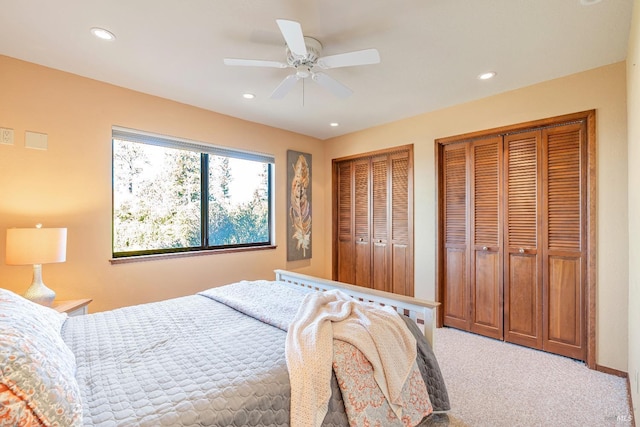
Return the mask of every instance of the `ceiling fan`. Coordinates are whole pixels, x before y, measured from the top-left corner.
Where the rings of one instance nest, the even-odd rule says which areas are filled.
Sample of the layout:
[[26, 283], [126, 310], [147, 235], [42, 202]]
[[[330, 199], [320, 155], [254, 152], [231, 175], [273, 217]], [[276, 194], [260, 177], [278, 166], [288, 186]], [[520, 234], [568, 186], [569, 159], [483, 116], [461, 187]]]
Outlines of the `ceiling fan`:
[[271, 94], [270, 99], [281, 99], [291, 90], [298, 80], [309, 78], [342, 99], [348, 97], [353, 93], [349, 88], [328, 75], [318, 70], [380, 63], [380, 57], [377, 49], [368, 49], [321, 57], [322, 44], [317, 40], [303, 35], [301, 25], [295, 21], [277, 19], [277, 23], [286, 43], [286, 62], [263, 60], [224, 58], [224, 64], [232, 66], [243, 66], [285, 68], [295, 68], [295, 73], [288, 75]]

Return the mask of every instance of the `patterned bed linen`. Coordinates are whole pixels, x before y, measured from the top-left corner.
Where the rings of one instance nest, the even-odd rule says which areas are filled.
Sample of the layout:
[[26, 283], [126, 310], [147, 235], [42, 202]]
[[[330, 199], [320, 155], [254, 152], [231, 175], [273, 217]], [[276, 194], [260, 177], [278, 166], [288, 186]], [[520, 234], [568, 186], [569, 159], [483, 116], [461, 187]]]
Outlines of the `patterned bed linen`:
[[[176, 299], [70, 318], [63, 324], [62, 337], [76, 356], [77, 374], [84, 410], [84, 425], [89, 426], [285, 426], [289, 425], [289, 380], [284, 354], [285, 331], [255, 319], [221, 303], [200, 295], [194, 295]], [[334, 376], [332, 380], [332, 398], [323, 425], [328, 427], [348, 425], [341, 394]]]

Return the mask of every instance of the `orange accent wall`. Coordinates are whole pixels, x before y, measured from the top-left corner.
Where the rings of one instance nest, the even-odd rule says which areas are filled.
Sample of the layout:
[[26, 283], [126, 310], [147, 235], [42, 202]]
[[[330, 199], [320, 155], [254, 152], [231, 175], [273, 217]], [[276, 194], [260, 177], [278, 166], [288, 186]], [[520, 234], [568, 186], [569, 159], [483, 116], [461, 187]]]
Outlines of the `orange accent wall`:
[[[0, 145], [0, 286], [22, 294], [31, 282], [32, 266], [8, 266], [4, 263], [6, 229], [12, 227], [30, 227], [40, 222], [46, 227], [68, 227], [67, 262], [43, 265], [43, 281], [57, 292], [59, 299], [92, 298], [91, 312], [185, 295], [242, 279], [271, 279], [275, 268], [283, 268], [318, 275], [324, 271], [324, 223], [321, 218], [313, 220], [313, 259], [287, 263], [286, 258], [286, 150], [291, 149], [311, 153], [313, 162], [313, 209], [320, 216], [324, 210], [325, 191], [329, 191], [322, 166], [324, 159], [322, 142], [313, 138], [227, 116], [0, 55], [0, 127], [14, 129], [14, 145]], [[109, 263], [111, 250], [111, 129], [114, 125], [241, 149], [270, 153], [276, 157], [275, 186], [275, 228], [277, 249], [237, 253], [221, 254], [113, 265]], [[48, 151], [28, 149], [24, 147], [25, 131], [48, 134]]]

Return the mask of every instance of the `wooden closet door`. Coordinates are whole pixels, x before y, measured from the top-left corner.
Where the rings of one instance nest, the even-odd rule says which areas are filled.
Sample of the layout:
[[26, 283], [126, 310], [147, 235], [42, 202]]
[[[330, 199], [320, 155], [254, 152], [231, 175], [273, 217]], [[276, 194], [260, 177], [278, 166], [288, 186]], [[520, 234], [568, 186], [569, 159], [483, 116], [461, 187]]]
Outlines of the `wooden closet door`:
[[503, 339], [502, 277], [501, 224], [500, 193], [502, 148], [502, 137], [496, 137], [471, 143], [471, 178], [470, 221], [471, 255], [470, 259], [471, 309], [471, 331], [498, 339]]
[[542, 350], [542, 260], [538, 238], [542, 213], [540, 202], [541, 197], [539, 152], [541, 131], [533, 131], [504, 136], [505, 213], [504, 278], [504, 340]]
[[346, 161], [337, 163], [336, 179], [337, 199], [337, 275], [336, 280], [361, 286], [371, 287], [371, 264], [369, 220], [369, 188], [370, 176], [369, 159], [364, 160]]
[[333, 276], [334, 280], [410, 296], [414, 296], [413, 237], [413, 147], [408, 145], [347, 158], [333, 160], [333, 211], [334, 227]]
[[372, 287], [371, 274], [371, 238], [369, 225], [370, 223], [370, 189], [369, 185], [371, 181], [370, 172], [370, 163], [369, 159], [362, 159], [353, 162], [354, 170], [354, 203], [353, 207], [354, 223], [354, 280], [346, 283], [352, 283], [359, 286]]
[[595, 277], [595, 110], [444, 138], [437, 140], [438, 196], [437, 284], [436, 297], [442, 304], [440, 323], [487, 336], [585, 361], [591, 368], [595, 367]]
[[391, 271], [391, 292], [414, 297], [413, 243], [412, 245], [413, 228], [412, 201], [413, 194], [412, 179], [412, 159], [409, 151], [389, 155], [391, 168], [390, 175], [391, 182], [390, 213], [391, 218], [389, 222]]
[[442, 193], [444, 234], [443, 263], [444, 267], [443, 286], [443, 318], [445, 326], [450, 326], [466, 330], [470, 330], [469, 319], [468, 259], [467, 220], [467, 155], [468, 143], [446, 145], [443, 149]]
[[389, 244], [389, 232], [388, 228], [389, 218], [389, 200], [390, 196], [389, 191], [389, 160], [387, 155], [375, 157], [371, 160], [371, 180], [372, 184], [371, 211], [372, 220], [371, 225], [372, 232], [371, 241], [372, 258], [371, 262], [372, 272], [372, 288], [379, 290], [392, 292], [392, 285], [389, 266], [390, 257]]
[[543, 130], [543, 191], [546, 216], [543, 232], [543, 267], [544, 323], [543, 344], [545, 351], [583, 360], [586, 358], [585, 300], [586, 254], [586, 229], [583, 216], [586, 211], [586, 147], [585, 142], [586, 126], [583, 122]]
[[355, 277], [355, 271], [354, 267], [355, 263], [353, 202], [353, 162], [344, 161], [336, 164], [336, 181], [335, 185], [337, 193], [336, 203], [337, 239], [336, 245], [337, 257], [337, 280], [348, 283], [354, 283]]

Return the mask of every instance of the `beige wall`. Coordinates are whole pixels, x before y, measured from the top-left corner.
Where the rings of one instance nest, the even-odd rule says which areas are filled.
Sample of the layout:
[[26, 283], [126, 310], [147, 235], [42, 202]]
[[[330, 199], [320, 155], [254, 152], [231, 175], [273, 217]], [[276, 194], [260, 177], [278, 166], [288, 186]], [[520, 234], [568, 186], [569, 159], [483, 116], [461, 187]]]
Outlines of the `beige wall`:
[[[28, 227], [40, 221], [50, 227], [69, 227], [67, 263], [44, 265], [44, 280], [56, 290], [60, 298], [94, 297], [93, 311], [184, 295], [236, 280], [271, 277], [273, 268], [287, 268], [331, 278], [331, 224], [330, 159], [408, 143], [414, 144], [415, 164], [415, 272], [416, 296], [434, 299], [435, 251], [435, 200], [434, 139], [443, 137], [591, 109], [597, 109], [598, 225], [597, 364], [627, 372], [627, 355], [638, 365], [638, 331], [628, 333], [627, 322], [638, 315], [627, 311], [627, 296], [635, 292], [637, 313], [638, 271], [631, 271], [636, 288], [629, 289], [628, 245], [626, 84], [624, 62], [612, 65], [359, 132], [325, 142], [165, 100], [39, 66], [0, 56], [0, 127], [15, 129], [15, 145], [0, 145], [0, 242], [4, 242], [7, 227]], [[116, 125], [233, 147], [271, 153], [276, 157], [276, 237], [281, 244], [276, 250], [194, 257], [111, 266], [111, 125]], [[313, 154], [314, 253], [312, 260], [287, 263], [283, 237], [286, 225], [285, 207], [286, 153], [289, 148]], [[0, 286], [23, 293], [31, 280], [31, 269], [27, 266], [7, 266], [0, 262]], [[25, 130], [49, 134], [49, 151], [24, 149]], [[631, 205], [631, 212], [637, 216], [639, 207]], [[0, 244], [0, 258], [4, 259], [4, 244]], [[633, 348], [627, 348], [629, 336]]]
[[[285, 187], [286, 177], [286, 149], [310, 152], [313, 157], [313, 209], [321, 215], [324, 209], [326, 182], [323, 166], [323, 145], [319, 140], [237, 119], [13, 59], [0, 56], [0, 127], [14, 129], [15, 141], [14, 146], [0, 145], [0, 286], [22, 293], [31, 282], [32, 268], [28, 266], [8, 266], [4, 264], [6, 229], [10, 227], [30, 227], [40, 222], [49, 227], [68, 227], [67, 263], [43, 265], [44, 282], [56, 290], [60, 299], [87, 297], [95, 299], [89, 310], [96, 311], [194, 293], [199, 290], [241, 279], [271, 278], [273, 268], [288, 268], [311, 274], [322, 274], [324, 267], [324, 240], [316, 237], [324, 234], [323, 220], [313, 221], [313, 259], [287, 264], [285, 243], [286, 213]], [[275, 213], [277, 249], [115, 265], [109, 263], [111, 253], [111, 125], [115, 125], [232, 147], [274, 154], [276, 159]], [[49, 150], [41, 151], [24, 148], [24, 135], [26, 130], [48, 134]]]
[[628, 320], [629, 330], [628, 343], [629, 347], [628, 356], [628, 370], [633, 401], [635, 406], [634, 417], [637, 425], [640, 412], [640, 384], [638, 384], [640, 367], [640, 208], [640, 66], [640, 0], [635, 0], [632, 21], [627, 58], [627, 93], [629, 186], [628, 185], [629, 213], [629, 314]]
[[[627, 297], [628, 293], [627, 178], [627, 156], [625, 63], [617, 63], [612, 65], [558, 79], [366, 130], [327, 141], [325, 156], [325, 177], [331, 178], [331, 159], [403, 144], [414, 144], [415, 213], [415, 292], [417, 297], [435, 299], [435, 222], [436, 204], [434, 139], [592, 109], [597, 109], [597, 273], [598, 281], [597, 304], [597, 364], [623, 371], [627, 371]], [[325, 203], [326, 257], [325, 276], [331, 277], [331, 209], [330, 192]]]

